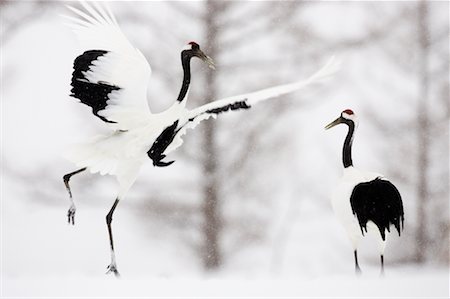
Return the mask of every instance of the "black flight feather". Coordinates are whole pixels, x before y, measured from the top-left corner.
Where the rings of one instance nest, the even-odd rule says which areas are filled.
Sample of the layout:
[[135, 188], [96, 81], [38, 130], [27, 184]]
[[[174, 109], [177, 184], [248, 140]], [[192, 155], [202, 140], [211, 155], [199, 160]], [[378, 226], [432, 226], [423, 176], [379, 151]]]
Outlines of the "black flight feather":
[[175, 137], [179, 130], [177, 130], [178, 122], [180, 121], [176, 120], [172, 125], [165, 128], [162, 133], [158, 136], [153, 144], [147, 154], [149, 158], [153, 160], [153, 166], [163, 167], [171, 165], [174, 161], [167, 162], [161, 161], [167, 156], [163, 154], [167, 148], [173, 141]]
[[83, 72], [89, 71], [94, 61], [109, 52], [102, 50], [89, 50], [76, 58], [74, 62], [71, 85], [72, 87], [71, 92], [71, 96], [77, 98], [83, 103], [91, 107], [94, 115], [106, 122], [115, 123], [115, 122], [98, 115], [98, 112], [106, 108], [110, 93], [114, 90], [119, 90], [120, 87], [110, 84], [107, 82], [88, 82]]
[[217, 114], [225, 112], [229, 110], [230, 110], [248, 109], [252, 107], [246, 103], [247, 99], [246, 99], [242, 101], [238, 101], [234, 103], [226, 105], [221, 107], [208, 110], [204, 113], [214, 114]]
[[367, 232], [367, 222], [371, 221], [376, 224], [381, 234], [383, 240], [385, 240], [385, 231], [390, 232], [390, 224], [394, 225], [400, 236], [403, 227], [404, 219], [404, 211], [401, 196], [397, 188], [390, 182], [377, 177], [375, 180], [361, 183], [355, 186], [351, 195], [350, 200], [353, 214], [357, 217], [362, 233], [364, 236], [364, 231]]

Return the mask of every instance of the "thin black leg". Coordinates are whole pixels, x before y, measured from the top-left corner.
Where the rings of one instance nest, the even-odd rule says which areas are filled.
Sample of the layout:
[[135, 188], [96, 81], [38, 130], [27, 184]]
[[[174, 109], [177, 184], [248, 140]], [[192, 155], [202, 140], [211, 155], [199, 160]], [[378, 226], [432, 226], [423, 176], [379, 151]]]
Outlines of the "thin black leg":
[[69, 183], [70, 179], [73, 175], [77, 174], [86, 170], [86, 168], [82, 168], [78, 170], [71, 173], [67, 174], [63, 176], [63, 180], [66, 188], [69, 194], [71, 205], [67, 213], [68, 221], [68, 223], [74, 225], [74, 220], [76, 209], [73, 199], [72, 194]]
[[381, 276], [384, 276], [384, 255], [382, 254], [380, 255], [381, 261]]
[[358, 276], [359, 275], [361, 274], [361, 268], [359, 267], [357, 254], [357, 250], [354, 250], [355, 267], [355, 272]]
[[120, 275], [117, 269], [116, 261], [115, 257], [114, 248], [113, 237], [111, 224], [112, 222], [112, 218], [114, 211], [116, 207], [119, 202], [119, 198], [117, 198], [114, 203], [108, 214], [107, 213], [106, 219], [108, 230], [110, 240], [111, 256], [111, 264], [106, 268], [108, 269], [107, 274], [112, 272], [113, 273], [114, 273], [116, 277], [119, 277]]

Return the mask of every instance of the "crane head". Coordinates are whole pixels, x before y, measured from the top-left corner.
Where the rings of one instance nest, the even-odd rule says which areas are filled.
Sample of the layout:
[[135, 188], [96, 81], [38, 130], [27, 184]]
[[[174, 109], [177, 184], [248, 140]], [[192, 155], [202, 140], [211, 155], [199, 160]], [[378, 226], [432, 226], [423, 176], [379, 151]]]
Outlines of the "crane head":
[[328, 124], [325, 128], [327, 130], [339, 124], [341, 124], [343, 123], [348, 125], [351, 122], [353, 122], [356, 127], [358, 123], [357, 118], [354, 112], [350, 109], [345, 109], [347, 110], [342, 111], [339, 117], [332, 122]]
[[199, 44], [193, 41], [191, 41], [183, 48], [182, 53], [182, 57], [185, 57], [189, 59], [193, 57], [196, 57], [202, 60], [207, 63], [207, 64], [211, 69], [215, 69], [215, 65], [212, 59], [203, 52], [200, 48]]

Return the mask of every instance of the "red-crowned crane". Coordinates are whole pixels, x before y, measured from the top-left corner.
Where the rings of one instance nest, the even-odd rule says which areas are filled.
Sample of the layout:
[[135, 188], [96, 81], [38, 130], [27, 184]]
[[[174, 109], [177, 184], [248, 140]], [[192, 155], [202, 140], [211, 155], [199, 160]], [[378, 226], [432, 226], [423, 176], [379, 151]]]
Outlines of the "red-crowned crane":
[[95, 137], [90, 142], [73, 147], [65, 156], [80, 168], [64, 176], [64, 182], [69, 194], [71, 205], [68, 211], [68, 221], [73, 224], [76, 211], [69, 184], [70, 177], [86, 170], [103, 175], [108, 174], [116, 177], [119, 184], [118, 194], [111, 209], [106, 217], [111, 249], [111, 261], [107, 273], [119, 274], [116, 263], [111, 223], [114, 211], [119, 201], [124, 199], [127, 192], [136, 180], [140, 168], [149, 156], [154, 166], [163, 167], [171, 164], [175, 161], [163, 161], [165, 156], [182, 144], [182, 137], [188, 128], [193, 128], [200, 122], [223, 112], [249, 108], [260, 101], [293, 92], [333, 74], [337, 69], [337, 63], [332, 59], [321, 69], [306, 80], [278, 86], [251, 93], [231, 97], [209, 103], [192, 110], [186, 109], [186, 98], [191, 77], [190, 70], [190, 59], [197, 56], [213, 67], [212, 60], [201, 51], [197, 43], [191, 42], [181, 53], [181, 59], [184, 72], [183, 83], [177, 100], [168, 110], [152, 115], [147, 103], [147, 87], [151, 71], [149, 64], [141, 52], [132, 46], [120, 29], [115, 18], [109, 9], [93, 2], [93, 6], [81, 1], [86, 12], [69, 7], [78, 17], [68, 17], [71, 21], [71, 26], [86, 51], [75, 59], [71, 95], [92, 108], [92, 113], [106, 123], [111, 129], [110, 134]]
[[348, 132], [344, 142], [343, 151], [343, 157], [344, 173], [332, 197], [332, 207], [337, 217], [344, 227], [350, 239], [354, 250], [355, 270], [358, 275], [361, 271], [358, 262], [357, 249], [361, 238], [369, 231], [375, 233], [379, 242], [379, 248], [381, 264], [381, 274], [384, 275], [384, 252], [386, 244], [386, 235], [390, 233], [392, 224], [400, 236], [404, 222], [404, 212], [401, 196], [397, 188], [381, 174], [359, 170], [353, 166], [352, 157], [352, 145], [355, 131], [358, 126], [358, 118], [352, 110], [348, 109], [343, 111], [339, 117], [324, 128], [329, 129], [339, 124], [344, 124], [348, 126]]

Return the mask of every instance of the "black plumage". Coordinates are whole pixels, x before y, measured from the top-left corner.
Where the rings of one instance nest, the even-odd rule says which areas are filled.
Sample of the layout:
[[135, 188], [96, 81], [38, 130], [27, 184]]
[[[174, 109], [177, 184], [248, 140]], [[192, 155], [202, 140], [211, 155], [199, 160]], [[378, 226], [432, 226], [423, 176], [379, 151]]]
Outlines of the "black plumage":
[[215, 114], [217, 114], [231, 110], [248, 109], [252, 107], [246, 103], [247, 99], [246, 100], [240, 101], [238, 101], [234, 103], [226, 105], [222, 107], [211, 109], [206, 111], [206, 113]]
[[177, 128], [179, 120], [177, 120], [170, 126], [164, 129], [162, 133], [158, 136], [150, 149], [147, 154], [152, 161], [154, 166], [163, 167], [171, 165], [174, 161], [167, 162], [161, 161], [166, 157], [163, 153], [172, 142], [179, 131]]
[[106, 122], [115, 123], [114, 121], [109, 120], [102, 116], [98, 115], [98, 112], [106, 108], [110, 93], [115, 90], [119, 90], [120, 87], [110, 84], [107, 82], [89, 82], [83, 73], [89, 71], [94, 61], [109, 52], [102, 50], [89, 50], [76, 58], [74, 62], [71, 85], [72, 87], [71, 92], [71, 96], [77, 98], [83, 103], [91, 107], [93, 114]]
[[363, 182], [355, 186], [351, 195], [350, 200], [353, 214], [357, 217], [362, 233], [367, 232], [367, 222], [371, 221], [376, 224], [381, 234], [383, 240], [385, 240], [385, 231], [390, 232], [390, 225], [394, 225], [400, 236], [403, 227], [404, 217], [404, 213], [401, 195], [395, 186], [387, 180], [376, 178], [377, 179], [367, 182]]

